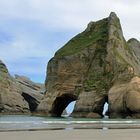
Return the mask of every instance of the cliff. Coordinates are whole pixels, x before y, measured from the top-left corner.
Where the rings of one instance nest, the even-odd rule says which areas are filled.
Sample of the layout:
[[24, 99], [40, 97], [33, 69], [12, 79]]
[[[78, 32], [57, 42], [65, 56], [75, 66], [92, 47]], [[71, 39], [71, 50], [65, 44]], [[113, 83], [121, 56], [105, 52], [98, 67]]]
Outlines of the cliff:
[[[56, 52], [55, 56], [49, 61], [47, 68], [47, 75], [45, 85], [47, 90], [46, 94], [44, 98], [41, 102], [38, 107], [38, 112], [43, 112], [47, 115], [56, 116], [60, 116], [69, 103], [76, 100], [76, 104], [73, 111], [72, 116], [75, 117], [91, 117], [98, 118], [103, 116], [103, 107], [106, 102], [109, 104], [108, 114], [110, 118], [117, 117], [125, 118], [128, 117], [134, 117], [139, 116], [140, 110], [140, 101], [138, 101], [137, 97], [140, 96], [138, 91], [140, 87], [134, 88], [134, 87], [139, 85], [140, 63], [140, 55], [139, 57], [140, 46], [138, 40], [132, 39], [127, 42], [124, 38], [119, 18], [117, 17], [115, 13], [111, 13], [109, 17], [103, 19], [96, 22], [90, 22], [86, 30], [74, 37], [69, 42]], [[131, 98], [129, 97], [133, 97], [133, 101], [139, 102], [137, 108], [133, 108], [130, 105]], [[131, 89], [126, 87], [131, 84]]]
[[44, 85], [42, 84], [36, 83], [32, 81], [27, 77], [23, 76], [15, 75], [15, 78], [17, 86], [20, 88], [22, 93], [21, 94], [28, 103], [29, 104], [29, 108], [31, 112], [35, 112], [37, 107], [42, 99], [43, 99]]
[[41, 93], [44, 92], [44, 85], [42, 84], [38, 84], [33, 82], [28, 78], [24, 76], [20, 76], [16, 75], [15, 78], [10, 75], [6, 66], [1, 60], [0, 63], [0, 113], [3, 114], [19, 114], [35, 112], [38, 105], [42, 99], [44, 95]]
[[19, 87], [16, 84], [16, 82], [14, 78], [10, 76], [10, 75], [6, 66], [1, 60], [0, 63], [0, 113], [14, 114], [17, 113], [29, 113], [29, 108], [28, 104], [21, 95], [21, 91]]

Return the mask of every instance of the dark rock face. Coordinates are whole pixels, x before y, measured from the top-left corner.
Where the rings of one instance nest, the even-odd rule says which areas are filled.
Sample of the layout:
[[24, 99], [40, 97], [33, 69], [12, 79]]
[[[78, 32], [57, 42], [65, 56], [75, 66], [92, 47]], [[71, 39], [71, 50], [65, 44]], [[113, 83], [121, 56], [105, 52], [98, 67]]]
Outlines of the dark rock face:
[[[125, 91], [127, 86], [132, 84], [133, 78], [137, 80], [136, 75], [140, 75], [139, 56], [138, 52], [139, 48], [139, 43], [133, 40], [126, 42], [123, 35], [119, 19], [115, 13], [111, 13], [109, 17], [99, 21], [95, 22], [90, 22], [86, 30], [73, 38], [69, 41], [66, 45], [56, 52], [55, 56], [49, 61], [47, 69], [47, 76], [45, 85], [47, 90], [45, 97], [39, 105], [37, 110], [40, 112], [44, 112], [47, 115], [57, 116], [61, 116], [62, 112], [69, 103], [76, 100], [76, 104], [73, 111], [72, 116], [75, 117], [93, 117], [98, 118], [103, 116], [103, 107], [106, 102], [110, 103], [109, 104], [109, 109], [108, 111], [109, 117], [130, 117], [133, 111], [138, 114], [134, 116], [139, 116], [139, 106], [134, 110], [134, 108], [130, 107], [130, 98], [132, 95], [132, 93], [138, 91], [138, 87], [136, 90], [134, 87], [126, 93]], [[124, 86], [124, 90], [120, 88]], [[134, 102], [137, 98], [133, 98]], [[139, 81], [135, 83], [138, 85]], [[127, 101], [127, 105], [123, 106], [125, 105]]]
[[6, 65], [1, 61], [0, 62], [0, 113], [14, 114], [17, 113], [21, 114], [22, 113], [29, 113], [29, 108], [28, 104], [21, 95], [21, 91], [20, 89], [16, 84], [16, 82], [14, 78], [10, 76], [10, 75], [7, 68], [6, 69]]
[[29, 105], [30, 111], [33, 112], [35, 111], [37, 107], [40, 102], [33, 97], [31, 96], [27, 93], [22, 92], [22, 94], [21, 94], [28, 103]]
[[15, 75], [16, 82], [19, 87], [20, 87], [22, 94], [21, 94], [27, 102], [28, 102], [29, 106], [31, 112], [35, 112], [38, 105], [42, 99], [44, 95], [42, 94], [44, 91], [44, 85], [42, 84], [38, 84], [33, 82], [28, 78], [24, 76]]

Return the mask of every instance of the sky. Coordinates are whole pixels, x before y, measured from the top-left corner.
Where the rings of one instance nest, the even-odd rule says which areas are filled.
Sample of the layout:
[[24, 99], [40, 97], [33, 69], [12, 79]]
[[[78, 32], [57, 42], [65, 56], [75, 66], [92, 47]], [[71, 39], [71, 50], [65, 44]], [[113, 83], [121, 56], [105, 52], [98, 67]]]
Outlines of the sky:
[[44, 82], [46, 75], [46, 69], [48, 61], [52, 58], [55, 52], [60, 48], [69, 40], [74, 36], [84, 30], [89, 22], [98, 20], [109, 16], [110, 12], [113, 11], [119, 16], [123, 29], [124, 35], [127, 40], [131, 38], [136, 38], [140, 40], [140, 0], [0, 0], [0, 59], [8, 66], [9, 72], [13, 75], [15, 74], [28, 76], [32, 80], [36, 82]]

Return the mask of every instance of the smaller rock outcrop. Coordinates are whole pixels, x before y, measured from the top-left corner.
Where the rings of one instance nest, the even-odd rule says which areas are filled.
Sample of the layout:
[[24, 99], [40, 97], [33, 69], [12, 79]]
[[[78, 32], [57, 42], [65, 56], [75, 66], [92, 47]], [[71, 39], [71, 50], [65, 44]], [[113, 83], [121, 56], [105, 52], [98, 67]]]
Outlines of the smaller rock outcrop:
[[[131, 51], [133, 54], [133, 56], [138, 64], [139, 66], [140, 64], [140, 43], [137, 39], [133, 38], [131, 40], [130, 38], [127, 42], [128, 45], [131, 50]], [[140, 70], [140, 69], [139, 68], [139, 70]]]
[[29, 108], [28, 104], [25, 100], [21, 95], [21, 91], [19, 87], [17, 85], [15, 79], [11, 76], [10, 75], [6, 66], [1, 60], [0, 63], [0, 113], [14, 114], [17, 113], [29, 113]]
[[42, 84], [32, 82], [28, 77], [23, 76], [15, 75], [16, 82], [17, 84], [20, 88], [22, 92], [22, 94], [21, 94], [28, 103], [30, 108], [30, 111], [33, 112], [35, 111], [38, 105], [42, 99], [44, 95], [43, 96], [44, 89], [44, 85]]
[[109, 101], [109, 116], [112, 118], [139, 118], [140, 116], [140, 78], [136, 76], [131, 79], [130, 82], [123, 82], [114, 84], [114, 85], [110, 90], [108, 95]]

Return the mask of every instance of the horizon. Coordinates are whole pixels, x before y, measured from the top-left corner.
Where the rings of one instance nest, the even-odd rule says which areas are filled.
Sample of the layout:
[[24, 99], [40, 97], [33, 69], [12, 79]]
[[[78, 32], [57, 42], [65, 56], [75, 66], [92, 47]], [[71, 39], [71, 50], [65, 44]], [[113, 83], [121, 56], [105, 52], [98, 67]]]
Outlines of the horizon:
[[[1, 0], [0, 3], [0, 52], [0, 58], [6, 65], [11, 75], [16, 75], [14, 74], [23, 75], [29, 77], [33, 81], [38, 83], [44, 83], [46, 76], [46, 69], [48, 61], [54, 56], [55, 52], [63, 46], [73, 37], [84, 30], [90, 21], [96, 21], [104, 18], [109, 16], [110, 12], [114, 11], [120, 19], [125, 39], [135, 38], [140, 40], [140, 30], [139, 26], [140, 18], [136, 15], [140, 15], [140, 2], [136, 0], [132, 2], [129, 0], [124, 1], [118, 0], [100, 0], [96, 1], [90, 0], [80, 2], [80, 0], [74, 1], [75, 0], [67, 1], [61, 0], [60, 2], [41, 0], [25, 0], [21, 1], [15, 0], [7, 1], [9, 0]], [[110, 6], [105, 3], [110, 3]], [[106, 7], [103, 6], [106, 5]]]

